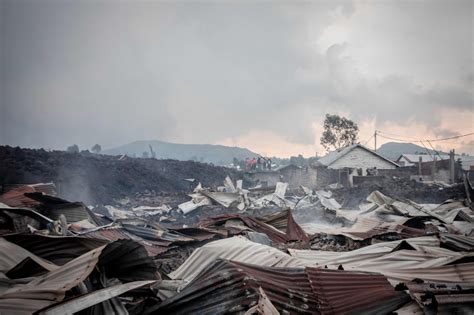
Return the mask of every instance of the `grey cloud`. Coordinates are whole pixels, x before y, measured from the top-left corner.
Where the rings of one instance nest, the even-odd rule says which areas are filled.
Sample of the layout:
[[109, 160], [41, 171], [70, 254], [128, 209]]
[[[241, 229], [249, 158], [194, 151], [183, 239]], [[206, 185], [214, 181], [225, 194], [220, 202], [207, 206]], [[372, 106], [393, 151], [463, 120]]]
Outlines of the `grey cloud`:
[[[325, 54], [314, 49], [319, 36], [336, 20], [331, 12], [339, 11], [348, 19], [358, 8], [348, 1], [305, 3], [234, 2], [230, 3], [100, 2], [3, 1], [1, 74], [2, 96], [2, 143], [30, 146], [63, 147], [74, 142], [88, 147], [97, 141], [107, 147], [138, 139], [158, 139], [194, 143], [211, 142], [242, 135], [253, 129], [273, 131], [293, 143], [312, 144], [320, 136], [313, 133], [312, 124], [323, 119], [325, 112], [347, 111], [357, 121], [376, 116], [378, 123], [391, 122], [406, 124], [415, 119], [429, 125], [438, 125], [443, 117], [435, 113], [437, 109], [453, 107], [473, 112], [472, 82], [461, 85], [440, 83], [435, 86], [418, 80], [417, 74], [385, 76], [381, 78], [366, 77], [346, 52], [351, 43], [335, 43]], [[443, 12], [435, 5], [429, 20], [420, 20], [423, 35], [439, 19], [443, 18]], [[464, 32], [452, 18], [447, 22], [443, 20], [442, 24], [446, 29], [439, 38], [453, 32]], [[465, 60], [470, 51], [456, 52], [453, 58]], [[426, 60], [436, 63], [437, 55], [434, 51]], [[414, 45], [405, 49], [407, 55], [418, 48]], [[459, 33], [454, 40], [461, 41], [466, 38]], [[459, 26], [470, 24], [461, 18]], [[467, 76], [463, 69], [458, 77]]]

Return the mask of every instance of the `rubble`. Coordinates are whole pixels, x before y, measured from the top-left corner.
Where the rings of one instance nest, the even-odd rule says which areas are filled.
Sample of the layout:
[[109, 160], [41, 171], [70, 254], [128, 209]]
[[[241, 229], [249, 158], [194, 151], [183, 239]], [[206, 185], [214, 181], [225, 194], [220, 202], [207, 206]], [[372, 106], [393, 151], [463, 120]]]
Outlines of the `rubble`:
[[194, 187], [191, 193], [174, 199], [149, 189], [110, 204], [89, 206], [82, 202], [63, 199], [53, 184], [16, 185], [0, 196], [0, 313], [21, 314], [105, 313], [110, 314], [218, 314], [228, 312], [247, 314], [326, 314], [423, 312], [427, 314], [454, 312], [473, 313], [474, 253], [474, 214], [469, 202], [455, 194], [436, 204], [432, 198], [414, 200], [378, 189], [368, 192], [363, 199], [358, 196], [351, 201], [344, 188], [313, 190], [303, 186], [291, 190], [286, 183], [278, 182], [275, 187], [248, 187], [240, 180], [235, 181], [228, 177], [213, 187], [201, 185], [199, 176], [192, 175], [193, 181], [182, 180]]

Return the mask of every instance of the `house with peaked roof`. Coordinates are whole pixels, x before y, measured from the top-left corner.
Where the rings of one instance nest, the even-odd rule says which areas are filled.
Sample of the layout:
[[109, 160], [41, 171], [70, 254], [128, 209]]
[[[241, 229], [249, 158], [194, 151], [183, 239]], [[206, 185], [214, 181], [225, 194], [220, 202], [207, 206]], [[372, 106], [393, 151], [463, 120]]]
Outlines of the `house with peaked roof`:
[[339, 150], [333, 151], [321, 158], [317, 162], [320, 167], [325, 167], [325, 168], [339, 171], [340, 182], [352, 186], [352, 176], [363, 175], [361, 176], [369, 175], [367, 170], [378, 169], [395, 169], [399, 167], [399, 165], [392, 161], [384, 157], [372, 150], [360, 144], [354, 144], [345, 147]]
[[417, 154], [401, 154], [395, 162], [401, 166], [413, 166], [418, 164], [420, 160], [421, 157], [421, 163], [428, 162], [432, 162], [436, 159], [437, 160], [446, 160], [450, 158], [449, 155], [443, 154], [439, 155]]

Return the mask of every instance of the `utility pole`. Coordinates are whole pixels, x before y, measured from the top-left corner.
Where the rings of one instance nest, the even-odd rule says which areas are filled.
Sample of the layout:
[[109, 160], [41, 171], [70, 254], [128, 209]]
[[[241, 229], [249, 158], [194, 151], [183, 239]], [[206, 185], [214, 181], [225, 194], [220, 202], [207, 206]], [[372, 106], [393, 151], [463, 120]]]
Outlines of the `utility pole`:
[[452, 151], [451, 149], [449, 153], [450, 159], [450, 182], [452, 185], [455, 181], [455, 153], [454, 148]]
[[374, 143], [375, 141], [374, 146], [375, 152], [377, 152], [377, 130], [375, 130], [374, 135]]

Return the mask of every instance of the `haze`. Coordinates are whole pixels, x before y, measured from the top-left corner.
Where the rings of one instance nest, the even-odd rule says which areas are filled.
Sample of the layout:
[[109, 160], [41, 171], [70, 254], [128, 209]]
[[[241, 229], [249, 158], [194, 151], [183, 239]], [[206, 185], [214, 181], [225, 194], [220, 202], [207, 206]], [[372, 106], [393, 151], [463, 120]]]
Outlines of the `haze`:
[[[182, 143], [210, 143], [246, 147], [261, 154], [283, 156], [301, 154], [308, 156], [325, 152], [319, 144], [322, 122], [326, 113], [341, 114], [357, 122], [361, 129], [359, 137], [363, 143], [377, 130], [414, 139], [435, 139], [474, 132], [473, 1], [370, 1], [366, 2], [326, 1], [303, 2], [265, 1], [200, 2], [34, 1], [1, 1], [0, 21], [1, 37], [0, 144], [63, 149], [74, 143], [86, 149], [97, 143], [108, 148], [136, 140], [156, 139]], [[466, 137], [458, 140], [436, 143], [437, 148], [474, 154], [474, 137]], [[378, 145], [390, 140], [379, 138]]]

